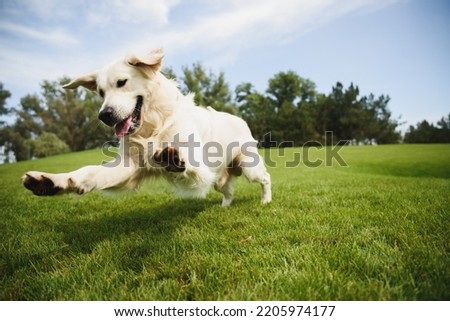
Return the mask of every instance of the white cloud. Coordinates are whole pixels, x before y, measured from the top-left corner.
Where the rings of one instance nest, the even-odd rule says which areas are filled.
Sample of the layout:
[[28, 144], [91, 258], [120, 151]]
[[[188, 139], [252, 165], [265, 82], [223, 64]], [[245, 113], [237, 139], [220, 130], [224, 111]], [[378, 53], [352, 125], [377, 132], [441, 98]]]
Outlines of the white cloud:
[[73, 16], [73, 10], [71, 10], [71, 5], [72, 1], [46, 0], [15, 0], [15, 1], [5, 5], [9, 7], [14, 11], [16, 15], [27, 14], [29, 13], [38, 19], [46, 21], [50, 20], [67, 18]]
[[140, 31], [136, 30], [135, 36], [122, 44], [122, 48], [137, 50], [146, 50], [148, 43], [143, 44], [140, 39], [149, 39], [154, 46], [162, 46], [168, 51], [179, 52], [193, 51], [200, 47], [203, 52], [209, 52], [212, 59], [223, 63], [227, 61], [231, 62], [243, 51], [260, 46], [269, 45], [274, 46], [287, 43], [312, 30], [323, 26], [344, 15], [372, 8], [380, 8], [385, 4], [390, 4], [401, 0], [317, 0], [313, 1], [305, 0], [258, 0], [238, 1], [223, 1], [221, 6], [214, 4], [215, 10], [211, 10], [205, 14], [202, 10], [202, 16], [191, 16], [180, 24], [175, 22], [163, 29], [148, 28]]
[[12, 48], [0, 41], [0, 81], [4, 83], [6, 88], [13, 87], [21, 89], [21, 91], [27, 92], [26, 88], [30, 88], [28, 93], [38, 92], [39, 84], [44, 80], [56, 80], [65, 74], [70, 73], [75, 74], [83, 71], [80, 66], [87, 66], [90, 62], [83, 57], [72, 57], [71, 61], [68, 57], [62, 56], [50, 56], [44, 53], [38, 53], [30, 51], [25, 51]]
[[53, 45], [65, 47], [75, 45], [79, 43], [79, 40], [72, 35], [68, 33], [62, 29], [40, 30], [35, 29], [18, 24], [4, 21], [0, 21], [0, 30], [6, 31], [15, 34], [16, 36], [29, 38], [43, 42], [49, 43]]
[[115, 0], [113, 1], [103, 0], [101, 1], [89, 1], [84, 8], [86, 15], [87, 21], [93, 25], [105, 26], [109, 24], [125, 23], [134, 25], [149, 22], [157, 26], [165, 25], [169, 23], [169, 14], [171, 9], [179, 3], [179, 0], [154, 0], [150, 1], [146, 0]]

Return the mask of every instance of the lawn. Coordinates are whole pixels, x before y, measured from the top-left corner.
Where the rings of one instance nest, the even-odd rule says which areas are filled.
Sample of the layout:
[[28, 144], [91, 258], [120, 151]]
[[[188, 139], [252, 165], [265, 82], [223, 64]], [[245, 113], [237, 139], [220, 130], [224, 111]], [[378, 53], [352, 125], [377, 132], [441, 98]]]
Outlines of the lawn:
[[[206, 199], [184, 200], [171, 195], [171, 187], [162, 181], [148, 180], [138, 191], [119, 193], [93, 193], [81, 196], [36, 197], [22, 186], [20, 176], [27, 170], [68, 171], [89, 164], [98, 164], [106, 157], [98, 150], [56, 156], [44, 159], [0, 166], [0, 299], [5, 300], [450, 300], [450, 145], [345, 146], [338, 152], [348, 166], [342, 166], [335, 161], [332, 166], [306, 167], [304, 163], [288, 168], [283, 165], [297, 154], [306, 155], [305, 150], [288, 148], [261, 151], [267, 159], [277, 165], [269, 168], [273, 183], [273, 203], [266, 206], [259, 205], [260, 187], [241, 178], [237, 181], [235, 202], [228, 209], [220, 206], [221, 195], [212, 190]], [[311, 161], [325, 160], [326, 150], [312, 147], [307, 151]]]

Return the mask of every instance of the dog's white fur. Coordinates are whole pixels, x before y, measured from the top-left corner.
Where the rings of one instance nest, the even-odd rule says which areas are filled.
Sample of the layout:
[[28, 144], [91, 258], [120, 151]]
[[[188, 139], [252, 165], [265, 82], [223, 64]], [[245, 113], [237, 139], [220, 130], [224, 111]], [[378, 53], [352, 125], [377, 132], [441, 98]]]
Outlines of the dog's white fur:
[[[238, 117], [209, 108], [198, 107], [194, 104], [192, 95], [183, 95], [175, 82], [166, 78], [160, 71], [163, 54], [162, 49], [157, 49], [144, 56], [129, 56], [112, 64], [101, 70], [75, 79], [63, 87], [71, 89], [83, 86], [91, 90], [101, 90], [105, 96], [100, 112], [107, 106], [112, 107], [119, 118], [124, 119], [133, 112], [138, 95], [143, 97], [140, 126], [130, 135], [121, 139], [120, 151], [115, 161], [97, 166], [86, 166], [72, 172], [55, 174], [39, 172], [29, 172], [22, 178], [26, 187], [30, 180], [41, 182], [46, 181], [46, 186], [52, 183], [58, 189], [58, 193], [71, 192], [83, 193], [95, 190], [101, 190], [120, 187], [135, 188], [144, 177], [162, 175], [171, 182], [179, 193], [190, 196], [204, 197], [212, 186], [223, 195], [222, 206], [228, 206], [233, 200], [233, 180], [236, 174], [242, 173], [249, 181], [260, 183], [262, 187], [262, 203], [271, 202], [271, 179], [257, 151], [256, 143], [246, 123]], [[152, 155], [178, 139], [181, 142], [195, 141], [199, 145], [194, 148], [187, 146], [178, 147], [179, 155], [185, 163], [185, 170], [181, 172], [169, 172], [153, 160]], [[118, 89], [116, 85], [118, 79], [127, 79], [126, 85]], [[205, 165], [205, 151], [209, 151], [208, 163]], [[220, 147], [223, 153], [214, 152]], [[205, 144], [210, 144], [212, 148], [205, 148]]]

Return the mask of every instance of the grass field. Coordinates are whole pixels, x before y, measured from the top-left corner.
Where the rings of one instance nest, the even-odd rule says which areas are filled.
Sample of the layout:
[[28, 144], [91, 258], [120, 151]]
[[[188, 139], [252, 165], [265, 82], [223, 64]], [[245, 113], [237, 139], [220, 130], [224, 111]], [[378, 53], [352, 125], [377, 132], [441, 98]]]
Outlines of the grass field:
[[[282, 165], [301, 149], [285, 149], [282, 157], [277, 149], [269, 151], [277, 166], [269, 169], [273, 183], [273, 203], [267, 206], [259, 205], [260, 188], [241, 179], [237, 181], [235, 202], [228, 208], [220, 207], [221, 195], [213, 191], [203, 200], [183, 200], [171, 195], [170, 186], [161, 181], [147, 181], [139, 191], [116, 194], [93, 193], [82, 196], [36, 197], [21, 186], [20, 177], [27, 170], [68, 171], [89, 164], [98, 164], [105, 158], [99, 150], [57, 156], [45, 159], [0, 166], [0, 299], [5, 300], [450, 300], [450, 145], [394, 145], [390, 146], [345, 147], [339, 152], [349, 166], [343, 167], [338, 165], [309, 168], [301, 164], [293, 168], [286, 168]], [[310, 148], [310, 158], [316, 160], [325, 159], [325, 149]]]

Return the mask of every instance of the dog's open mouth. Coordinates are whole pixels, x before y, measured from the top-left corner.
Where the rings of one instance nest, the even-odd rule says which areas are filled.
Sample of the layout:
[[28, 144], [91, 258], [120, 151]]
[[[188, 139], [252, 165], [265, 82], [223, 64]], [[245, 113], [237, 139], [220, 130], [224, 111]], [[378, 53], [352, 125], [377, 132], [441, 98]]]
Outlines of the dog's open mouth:
[[141, 110], [143, 103], [143, 97], [141, 96], [137, 96], [137, 100], [136, 105], [132, 113], [126, 118], [120, 122], [115, 125], [115, 132], [117, 137], [124, 137], [124, 136], [132, 134], [139, 126], [140, 122]]

